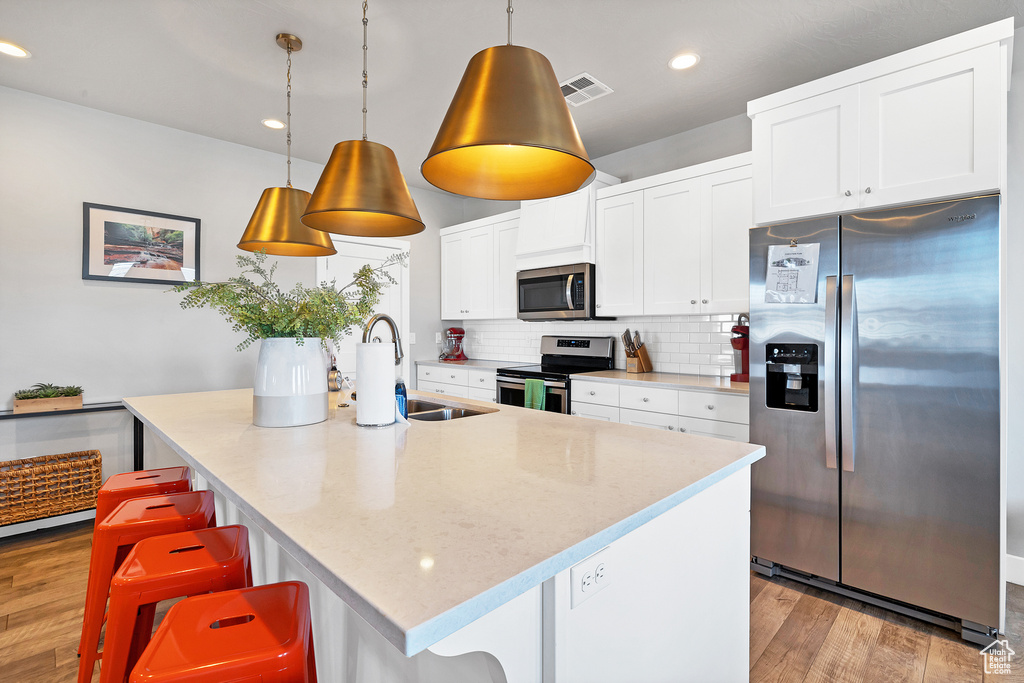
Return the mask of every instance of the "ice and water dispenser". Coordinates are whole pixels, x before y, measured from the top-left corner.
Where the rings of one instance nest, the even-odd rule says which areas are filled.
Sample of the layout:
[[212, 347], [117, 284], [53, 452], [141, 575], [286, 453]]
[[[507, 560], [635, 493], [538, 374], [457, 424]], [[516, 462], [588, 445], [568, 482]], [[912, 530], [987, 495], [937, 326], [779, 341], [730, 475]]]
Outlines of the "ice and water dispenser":
[[817, 346], [813, 344], [767, 344], [766, 349], [766, 405], [771, 408], [815, 412], [818, 406], [818, 359]]

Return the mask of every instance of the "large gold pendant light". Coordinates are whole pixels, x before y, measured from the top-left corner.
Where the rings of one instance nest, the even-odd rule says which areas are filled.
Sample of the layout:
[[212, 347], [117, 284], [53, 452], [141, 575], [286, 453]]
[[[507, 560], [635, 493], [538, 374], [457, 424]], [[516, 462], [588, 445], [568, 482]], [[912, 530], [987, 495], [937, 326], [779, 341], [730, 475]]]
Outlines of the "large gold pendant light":
[[368, 141], [366, 131], [367, 109], [367, 2], [363, 1], [363, 68], [362, 77], [363, 99], [363, 134], [361, 140], [342, 141], [335, 146], [302, 217], [302, 222], [313, 229], [332, 233], [368, 237], [386, 237], [410, 235], [424, 231], [424, 226], [392, 150], [384, 145]]
[[292, 187], [290, 175], [291, 160], [290, 155], [291, 140], [290, 111], [291, 89], [291, 53], [302, 49], [302, 41], [294, 35], [282, 33], [276, 36], [276, 43], [288, 52], [287, 71], [287, 160], [288, 178], [286, 187], [275, 187], [265, 189], [237, 246], [241, 249], [249, 251], [264, 251], [268, 254], [286, 256], [328, 256], [337, 252], [329, 235], [303, 225], [300, 220], [310, 197], [310, 193]]
[[500, 200], [540, 199], [572, 192], [586, 185], [596, 175], [564, 99], [550, 62], [539, 52], [512, 44], [512, 3], [508, 1], [508, 45], [484, 49], [471, 59], [421, 171], [425, 179], [439, 188], [461, 195]]

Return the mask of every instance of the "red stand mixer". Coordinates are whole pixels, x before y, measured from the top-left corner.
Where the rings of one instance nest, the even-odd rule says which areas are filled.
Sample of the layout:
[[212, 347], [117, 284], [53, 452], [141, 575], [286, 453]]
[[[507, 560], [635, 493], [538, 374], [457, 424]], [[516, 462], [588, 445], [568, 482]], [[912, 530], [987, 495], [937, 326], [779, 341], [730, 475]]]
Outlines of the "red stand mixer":
[[447, 329], [444, 334], [444, 340], [440, 360], [447, 361], [464, 361], [468, 359], [463, 350], [463, 340], [466, 334], [464, 328], [453, 327]]
[[749, 382], [749, 316], [741, 313], [736, 324], [731, 329], [732, 334], [731, 343], [734, 350], [735, 366], [736, 372], [730, 375], [730, 380], [734, 382]]

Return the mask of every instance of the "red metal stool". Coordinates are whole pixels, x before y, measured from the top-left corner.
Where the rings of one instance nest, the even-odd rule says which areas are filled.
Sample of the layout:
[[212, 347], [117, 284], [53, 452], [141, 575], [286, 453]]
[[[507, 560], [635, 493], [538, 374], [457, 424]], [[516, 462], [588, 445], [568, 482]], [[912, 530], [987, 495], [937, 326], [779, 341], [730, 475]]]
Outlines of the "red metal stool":
[[95, 662], [101, 657], [98, 650], [106, 602], [112, 577], [120, 564], [119, 560], [139, 541], [154, 536], [215, 526], [214, 494], [210, 491], [195, 491], [137, 498], [123, 502], [104, 520], [94, 530], [81, 638], [78, 651], [80, 656], [78, 676], [78, 683], [87, 683], [91, 680]]
[[129, 680], [133, 683], [216, 683], [250, 681], [268, 683], [315, 683], [317, 679], [312, 634], [308, 587], [303, 582], [285, 582], [188, 598], [171, 607], [133, 670]]
[[128, 472], [112, 475], [103, 484], [98, 492], [94, 529], [122, 502], [135, 497], [192, 491], [190, 469], [186, 466]]
[[136, 544], [110, 582], [110, 604], [100, 672], [100, 683], [122, 683], [151, 637], [156, 603], [164, 600], [252, 586], [247, 529], [243, 526], [235, 525], [171, 534], [144, 539]]

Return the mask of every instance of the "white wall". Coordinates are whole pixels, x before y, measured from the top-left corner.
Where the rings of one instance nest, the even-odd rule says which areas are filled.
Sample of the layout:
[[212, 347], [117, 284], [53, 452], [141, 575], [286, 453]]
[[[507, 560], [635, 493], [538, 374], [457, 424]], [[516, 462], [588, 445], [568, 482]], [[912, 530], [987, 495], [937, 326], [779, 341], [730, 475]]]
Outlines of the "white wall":
[[[251, 387], [258, 346], [239, 353], [233, 349], [242, 338], [217, 312], [180, 309], [180, 296], [162, 285], [82, 281], [82, 202], [92, 202], [201, 218], [201, 275], [204, 280], [222, 280], [236, 273], [237, 242], [264, 187], [283, 185], [287, 173], [283, 156], [5, 88], [0, 90], [0, 267], [0, 408], [11, 409], [14, 391], [41, 382], [83, 385], [86, 402], [118, 400], [124, 396]], [[78, 418], [36, 418], [0, 421], [0, 461], [97, 446], [118, 470], [131, 464], [131, 423], [122, 412]], [[409, 239], [412, 249], [411, 289], [415, 293], [410, 324], [420, 343], [409, 349], [411, 359], [435, 357], [434, 333], [441, 330], [439, 294], [440, 270], [438, 228], [463, 221], [463, 201], [449, 194], [413, 189], [413, 194], [428, 229]], [[280, 262], [278, 280], [284, 286], [315, 280], [315, 265], [312, 259], [274, 257]], [[323, 167], [318, 164], [292, 159], [293, 185], [312, 191]]]

